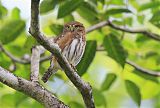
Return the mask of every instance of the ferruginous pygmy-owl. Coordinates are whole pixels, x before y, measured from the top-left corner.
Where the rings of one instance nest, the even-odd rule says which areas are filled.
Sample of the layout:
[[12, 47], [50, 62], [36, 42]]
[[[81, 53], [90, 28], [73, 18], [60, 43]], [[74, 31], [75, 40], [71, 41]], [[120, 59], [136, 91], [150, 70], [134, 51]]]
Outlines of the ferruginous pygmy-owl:
[[[68, 23], [64, 25], [63, 31], [61, 35], [59, 35], [56, 39], [55, 37], [53, 41], [58, 44], [59, 48], [60, 48], [62, 53], [67, 59], [72, 66], [76, 66], [80, 61], [83, 55], [85, 48], [86, 43], [85, 36], [85, 27], [80, 22], [74, 21], [69, 23]], [[53, 54], [53, 56], [50, 63], [50, 68], [49, 66], [47, 73], [46, 71], [42, 78], [43, 82], [47, 82], [49, 78], [52, 74], [57, 72], [59, 68], [60, 70], [61, 68], [58, 63], [56, 59]]]

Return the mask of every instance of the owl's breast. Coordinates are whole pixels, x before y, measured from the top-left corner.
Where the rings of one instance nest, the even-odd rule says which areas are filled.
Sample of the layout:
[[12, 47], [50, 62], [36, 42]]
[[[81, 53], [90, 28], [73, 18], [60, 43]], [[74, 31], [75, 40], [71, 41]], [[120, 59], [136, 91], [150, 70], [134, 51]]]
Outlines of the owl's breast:
[[66, 46], [62, 51], [62, 53], [68, 60], [73, 66], [76, 66], [80, 61], [83, 55], [85, 49], [85, 45], [86, 45], [85, 41], [82, 41], [82, 37], [80, 38], [74, 38], [71, 42], [71, 43]]

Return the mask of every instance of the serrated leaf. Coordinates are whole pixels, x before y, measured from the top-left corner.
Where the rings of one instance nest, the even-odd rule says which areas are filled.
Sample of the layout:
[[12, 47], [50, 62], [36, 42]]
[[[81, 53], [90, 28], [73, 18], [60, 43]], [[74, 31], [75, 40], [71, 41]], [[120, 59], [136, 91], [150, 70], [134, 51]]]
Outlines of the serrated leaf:
[[93, 95], [96, 107], [97, 106], [104, 106], [106, 108], [107, 105], [106, 100], [104, 96], [101, 91], [95, 88], [93, 88]]
[[160, 7], [160, 1], [157, 1], [153, 2], [149, 2], [144, 4], [140, 6], [139, 11], [143, 11], [150, 8], [156, 8]]
[[77, 8], [83, 3], [83, 0], [69, 0], [71, 1], [66, 1], [61, 5], [60, 6], [58, 12], [58, 17], [56, 18], [61, 18], [69, 14], [75, 10]]
[[107, 75], [104, 81], [101, 86], [101, 91], [104, 91], [109, 89], [116, 79], [117, 77], [114, 73], [111, 73], [107, 74]]
[[132, 82], [128, 80], [125, 81], [126, 88], [128, 93], [138, 106], [140, 106], [141, 102], [141, 96], [140, 91], [137, 85]]
[[19, 20], [20, 18], [20, 12], [19, 7], [18, 9], [17, 7], [13, 9], [11, 14], [11, 18], [15, 20]]
[[25, 22], [21, 20], [14, 20], [9, 22], [6, 24], [2, 26], [4, 27], [1, 27], [0, 32], [0, 40], [3, 44], [7, 44], [12, 41], [13, 41], [21, 34], [25, 27]]
[[58, 0], [43, 0], [40, 5], [40, 13], [43, 14], [44, 14], [54, 9], [58, 2]]
[[128, 9], [120, 8], [113, 8], [115, 9], [111, 9], [107, 10], [105, 14], [108, 16], [111, 15], [119, 14], [124, 13], [132, 13], [132, 11]]
[[110, 56], [112, 58], [123, 67], [124, 67], [127, 56], [127, 54], [120, 43], [120, 41], [115, 35], [111, 34], [110, 34], [104, 38], [103, 45], [108, 54], [108, 56]]
[[8, 12], [6, 8], [0, 3], [0, 19], [7, 15]]
[[96, 41], [87, 41], [85, 51], [83, 56], [80, 62], [77, 66], [78, 73], [81, 77], [86, 71], [87, 73], [87, 70], [94, 58], [96, 53], [97, 43]]
[[98, 14], [96, 10], [95, 11], [95, 7], [94, 7], [88, 3], [86, 2], [85, 2], [82, 4], [81, 5], [77, 10], [78, 14], [90, 23], [93, 24], [97, 23], [98, 21], [97, 14]]
[[54, 24], [50, 25], [51, 32], [52, 30], [56, 35], [60, 35], [58, 34], [62, 33], [63, 29], [63, 26], [58, 24]]
[[67, 23], [75, 20], [74, 19], [74, 18], [72, 14], [68, 15], [64, 17], [64, 22]]

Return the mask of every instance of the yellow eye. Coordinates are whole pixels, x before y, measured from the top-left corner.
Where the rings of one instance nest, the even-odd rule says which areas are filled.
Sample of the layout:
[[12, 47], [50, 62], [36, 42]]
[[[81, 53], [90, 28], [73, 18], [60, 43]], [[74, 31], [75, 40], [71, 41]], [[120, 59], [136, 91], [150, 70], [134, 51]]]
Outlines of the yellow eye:
[[79, 30], [79, 27], [76, 27], [76, 30]]
[[68, 30], [71, 28], [68, 26], [65, 28]]

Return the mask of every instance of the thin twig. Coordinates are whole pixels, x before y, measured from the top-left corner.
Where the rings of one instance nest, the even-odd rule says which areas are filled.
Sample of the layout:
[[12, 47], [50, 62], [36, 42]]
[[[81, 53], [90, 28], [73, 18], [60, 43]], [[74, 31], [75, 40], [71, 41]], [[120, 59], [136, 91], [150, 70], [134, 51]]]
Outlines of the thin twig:
[[110, 23], [107, 21], [103, 21], [97, 24], [93, 25], [86, 30], [86, 33], [88, 33], [103, 27], [108, 25]]
[[0, 44], [0, 48], [2, 52], [10, 58], [13, 62], [17, 62], [23, 64], [27, 63], [26, 62], [26, 61], [21, 59], [14, 56], [4, 48], [2, 44]]
[[92, 89], [89, 83], [84, 82], [74, 69], [71, 67], [67, 60], [64, 56], [63, 57], [59, 48], [55, 43], [50, 43], [52, 42], [48, 41], [46, 37], [40, 32], [39, 27], [40, 29], [39, 24], [39, 1], [41, 0], [31, 0], [31, 24], [30, 29], [29, 31], [36, 40], [45, 48], [52, 53], [58, 58], [58, 62], [63, 69], [65, 73], [67, 76], [71, 81], [77, 88], [81, 93], [87, 108], [95, 108], [94, 101], [92, 94]]
[[132, 66], [137, 70], [145, 74], [147, 74], [153, 76], [160, 77], [160, 72], [158, 72], [146, 69], [141, 67], [135, 63], [129, 60], [127, 60], [126, 63]]
[[[14, 62], [16, 63], [25, 64], [30, 64], [31, 62], [31, 57], [27, 57], [30, 59], [23, 59], [16, 57], [4, 48], [2, 44], [0, 44], [0, 50]], [[44, 62], [50, 59], [52, 57], [50, 56], [43, 56], [45, 57], [41, 57], [39, 62], [42, 63], [40, 62]]]
[[110, 27], [115, 29], [118, 30], [130, 33], [140, 33], [145, 35], [143, 36], [146, 36], [155, 40], [160, 41], [160, 35], [150, 32], [147, 30], [137, 30], [121, 27], [116, 25], [112, 23], [114, 21], [108, 21], [110, 20], [106, 21], [103, 21], [97, 24], [93, 25], [86, 30], [87, 32], [88, 33], [92, 31], [96, 30], [105, 26], [110, 26]]
[[[151, 71], [153, 70], [146, 69], [138, 65], [132, 61], [128, 60], [126, 60], [126, 63], [132, 66], [137, 70], [145, 74], [147, 74], [153, 76], [160, 77], [160, 72], [156, 71]], [[102, 47], [98, 47], [97, 50], [98, 51], [104, 51], [106, 50]]]

